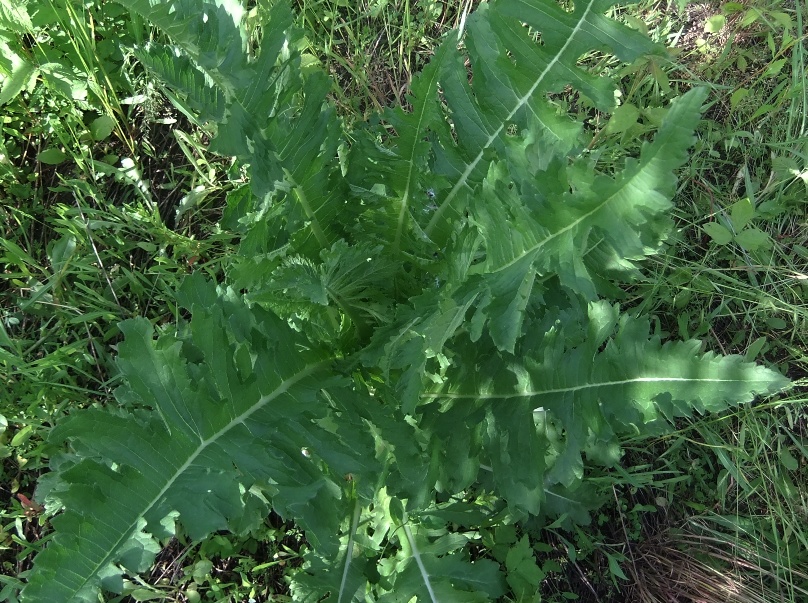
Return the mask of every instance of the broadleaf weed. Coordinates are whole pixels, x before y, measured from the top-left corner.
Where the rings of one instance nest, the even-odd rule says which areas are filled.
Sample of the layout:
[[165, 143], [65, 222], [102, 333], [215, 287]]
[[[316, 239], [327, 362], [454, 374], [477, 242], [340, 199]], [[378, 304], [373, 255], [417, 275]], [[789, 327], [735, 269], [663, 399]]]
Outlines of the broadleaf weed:
[[[4, 472], [18, 459], [9, 493], [30, 494], [34, 475], [51, 460], [32, 504], [47, 506], [37, 522], [56, 531], [27, 578], [22, 601], [91, 600], [99, 587], [123, 596], [262, 600], [290, 590], [298, 600], [511, 600], [623, 597], [629, 577], [647, 595], [660, 578], [646, 567], [643, 547], [726, 541], [751, 564], [716, 557], [714, 562], [760, 570], [770, 591], [800, 593], [800, 493], [805, 454], [798, 398], [752, 406], [754, 395], [778, 392], [787, 382], [773, 371], [747, 363], [759, 357], [799, 380], [804, 369], [803, 248], [795, 216], [802, 191], [804, 107], [802, 17], [767, 7], [733, 7], [706, 17], [691, 54], [670, 58], [635, 29], [675, 41], [676, 18], [661, 24], [616, 12], [634, 31], [603, 15], [609, 3], [587, 2], [561, 7], [546, 0], [457, 4], [297, 2], [304, 38], [283, 6], [240, 8], [194, 0], [121, 0], [134, 14], [120, 51], [106, 36], [126, 13], [57, 8], [52, 45], [37, 50], [61, 65], [38, 70], [44, 85], [8, 83], [8, 107], [18, 130], [5, 130], [6, 157], [40, 156], [38, 168], [4, 164], [4, 187], [13, 197], [2, 243], [7, 286], [0, 340], [3, 385], [30, 403], [4, 408]], [[22, 502], [3, 521], [16, 527], [21, 560], [39, 546]], [[159, 88], [179, 113], [159, 125], [149, 104]], [[134, 55], [150, 74], [118, 78], [114, 66]], [[24, 135], [27, 110], [43, 113], [37, 136]], [[764, 54], [744, 45], [743, 27], [767, 43]], [[157, 578], [173, 562], [187, 566], [168, 586]], [[463, 28], [433, 52], [429, 45], [450, 25]], [[713, 90], [702, 121], [703, 91], [682, 92], [702, 82]], [[689, 520], [694, 536], [678, 537], [667, 528]], [[75, 534], [79, 523], [99, 548], [91, 552]], [[164, 545], [149, 585], [139, 577]], [[743, 61], [750, 74], [734, 81], [730, 66]], [[0, 597], [13, 597], [21, 582], [8, 581]], [[133, 119], [150, 135], [138, 143]], [[86, 87], [76, 73], [100, 75]], [[669, 237], [671, 208], [679, 228]], [[72, 35], [65, 19], [83, 22]], [[71, 563], [78, 580], [60, 573]]]

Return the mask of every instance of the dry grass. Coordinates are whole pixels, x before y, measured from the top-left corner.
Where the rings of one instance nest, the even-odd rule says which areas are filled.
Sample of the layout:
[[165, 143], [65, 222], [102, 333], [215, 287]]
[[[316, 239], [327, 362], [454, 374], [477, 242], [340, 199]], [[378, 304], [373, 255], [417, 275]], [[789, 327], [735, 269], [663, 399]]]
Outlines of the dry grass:
[[[803, 597], [808, 601], [808, 593], [791, 583], [787, 583], [773, 572], [763, 554], [747, 544], [729, 537], [708, 536], [703, 533], [703, 527], [698, 520], [690, 520], [681, 530], [668, 529], [633, 548], [632, 561], [624, 565], [633, 583], [626, 601], [639, 603], [791, 603]], [[792, 571], [791, 577], [807, 578], [804, 573]]]

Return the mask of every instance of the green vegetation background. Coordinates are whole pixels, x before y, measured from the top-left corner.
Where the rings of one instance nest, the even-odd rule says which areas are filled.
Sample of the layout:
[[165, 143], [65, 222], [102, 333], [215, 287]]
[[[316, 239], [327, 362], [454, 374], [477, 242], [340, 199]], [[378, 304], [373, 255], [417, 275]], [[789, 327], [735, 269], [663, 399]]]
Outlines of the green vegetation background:
[[[808, 87], [805, 81], [805, 6], [800, 2], [685, 3], [643, 2], [615, 11], [620, 19], [670, 47], [670, 61], [650, 60], [625, 67], [602, 55], [582, 59], [591, 70], [616, 76], [622, 86], [621, 106], [609, 120], [572, 94], [556, 100], [592, 128], [608, 166], [609, 149], [636, 149], [664, 100], [697, 84], [709, 86], [711, 95], [690, 163], [682, 170], [676, 202], [677, 241], [646, 267], [650, 278], [627, 291], [628, 302], [652, 314], [670, 338], [702, 338], [708, 347], [774, 366], [797, 383], [790, 395], [680, 426], [673, 435], [651, 442], [626, 443], [625, 476], [610, 482], [615, 498], [586, 532], [549, 529], [543, 542], [530, 542], [510, 526], [495, 527], [479, 536], [480, 555], [508, 555], [514, 574], [541, 568], [541, 601], [656, 601], [675, 591], [686, 601], [736, 590], [736, 601], [808, 600], [808, 417], [806, 409], [808, 254]], [[25, 19], [13, 0], [0, 0], [0, 229], [0, 601], [13, 601], [49, 524], [32, 493], [51, 453], [44, 440], [50, 427], [69, 410], [109, 401], [117, 379], [112, 363], [121, 320], [142, 315], [159, 324], [177, 318], [172, 293], [189, 272], [218, 277], [236, 242], [219, 225], [225, 196], [245, 179], [235, 164], [207, 152], [205, 131], [177, 110], [128, 50], [157, 34], [116, 4], [97, 0], [30, 0]], [[345, 121], [364, 120], [374, 109], [404, 104], [411, 76], [425, 65], [441, 36], [464, 20], [477, 2], [297, 0], [294, 8], [307, 39], [304, 61], [327, 70], [334, 79], [332, 97]], [[295, 526], [270, 516], [261, 535], [242, 539], [218, 534], [202, 543], [175, 541], [164, 551], [147, 582], [127, 585], [132, 600], [201, 601], [286, 600], [286, 577], [295, 570], [307, 545]], [[256, 6], [244, 18], [255, 19]]]

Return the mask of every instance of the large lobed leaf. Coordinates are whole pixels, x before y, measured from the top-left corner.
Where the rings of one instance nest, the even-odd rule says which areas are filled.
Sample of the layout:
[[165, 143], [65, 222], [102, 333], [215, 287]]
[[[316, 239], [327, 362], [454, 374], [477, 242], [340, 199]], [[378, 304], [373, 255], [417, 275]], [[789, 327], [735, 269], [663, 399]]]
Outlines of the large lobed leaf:
[[[501, 356], [485, 345], [468, 343], [459, 349], [463, 356], [455, 374], [448, 374], [444, 384], [424, 396], [435, 401], [423, 412], [429, 416], [439, 411], [445, 417], [444, 426], [469, 428], [484, 412], [483, 430], [466, 463], [490, 465], [496, 490], [517, 509], [534, 514], [541, 512], [549, 489], [558, 483], [563, 489], [576, 488], [583, 478], [583, 453], [591, 461], [611, 466], [620, 460], [620, 436], [666, 433], [676, 418], [691, 417], [696, 413], [718, 412], [753, 399], [755, 395], [768, 395], [784, 389], [790, 381], [776, 372], [743, 360], [740, 356], [723, 357], [701, 351], [700, 341], [662, 343], [658, 335], [649, 335], [649, 320], [620, 314], [618, 307], [597, 301], [584, 310], [548, 311], [543, 318], [530, 324], [514, 355]], [[448, 428], [436, 441], [452, 437]]]
[[319, 71], [303, 79], [299, 55], [291, 50], [300, 38], [292, 26], [292, 13], [285, 3], [276, 4], [264, 17], [260, 43], [256, 48], [248, 48], [248, 34], [243, 23], [243, 10], [238, 2], [208, 2], [204, 0], [119, 0], [122, 4], [162, 30], [172, 45], [153, 43], [137, 50], [138, 58], [168, 85], [172, 95], [191, 118], [216, 129], [210, 147], [212, 151], [241, 159], [249, 168], [250, 184], [254, 197], [237, 213], [262, 215], [269, 203], [277, 198], [288, 200], [284, 214], [289, 230], [305, 240], [309, 251], [327, 248], [340, 237], [338, 213], [344, 210], [344, 190], [338, 185], [336, 151], [341, 132], [333, 108], [324, 101], [332, 83]]
[[[345, 386], [329, 370], [332, 360], [313, 349], [309, 343], [270, 313], [248, 311], [242, 303], [217, 296], [215, 288], [200, 277], [187, 280], [178, 298], [193, 315], [186, 338], [166, 331], [155, 340], [153, 327], [143, 319], [128, 320], [120, 325], [126, 339], [119, 347], [119, 366], [126, 385], [116, 393], [123, 408], [115, 412], [93, 409], [74, 415], [51, 434], [54, 441], [69, 441], [75, 456], [65, 459], [50, 483], [51, 495], [59, 499], [67, 510], [52, 521], [57, 534], [36, 562], [36, 568], [23, 594], [25, 601], [94, 601], [99, 586], [119, 593], [122, 586], [119, 565], [131, 572], [146, 570], [159, 547], [151, 536], [165, 537], [173, 533], [176, 513], [190, 538], [197, 539], [219, 529], [247, 530], [269, 512], [261, 492], [274, 493], [271, 506], [280, 514], [297, 520], [310, 531], [311, 542], [330, 550], [347, 505], [341, 477], [349, 472], [368, 485], [380, 467], [375, 464], [372, 439], [355, 423], [362, 420], [350, 412], [341, 420], [340, 396], [330, 397]], [[134, 405], [154, 408], [154, 413], [127, 408]]]
[[629, 159], [625, 168], [616, 178], [598, 175], [591, 181], [569, 181], [567, 190], [559, 190], [549, 179], [559, 180], [556, 173], [540, 173], [518, 191], [508, 188], [509, 179], [495, 172], [489, 175], [478, 198], [472, 205], [473, 220], [485, 239], [485, 261], [475, 271], [483, 276], [473, 287], [486, 289], [487, 295], [478, 312], [489, 321], [491, 336], [500, 349], [512, 352], [521, 332], [526, 298], [530, 296], [534, 281], [555, 277], [570, 291], [595, 300], [603, 276], [638, 275], [636, 261], [658, 250], [662, 237], [667, 233], [669, 222], [667, 217], [676, 183], [674, 170], [685, 162], [705, 96], [705, 89], [695, 89], [674, 101], [653, 141], [643, 146], [638, 160]]

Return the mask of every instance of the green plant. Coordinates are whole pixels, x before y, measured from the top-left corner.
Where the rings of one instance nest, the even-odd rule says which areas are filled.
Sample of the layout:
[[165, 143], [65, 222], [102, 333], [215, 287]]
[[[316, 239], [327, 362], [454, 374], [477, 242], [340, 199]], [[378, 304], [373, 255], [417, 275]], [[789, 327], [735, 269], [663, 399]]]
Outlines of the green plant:
[[[0, 4], [0, 48], [4, 57], [0, 62], [0, 105], [6, 105], [24, 93], [30, 93], [39, 81], [65, 106], [73, 110], [66, 127], [77, 129], [84, 142], [106, 140], [112, 133], [132, 151], [134, 147], [132, 133], [125, 130], [125, 112], [118, 94], [129, 87], [123, 67], [125, 59], [117, 42], [127, 39], [124, 32], [136, 38], [143, 35], [126, 17], [126, 11], [119, 6], [105, 6], [101, 3], [76, 4], [71, 0], [28, 0], [11, 2], [4, 0]], [[39, 160], [48, 164], [57, 164], [67, 159], [71, 151], [55, 145], [39, 153]]]
[[[412, 86], [411, 110], [388, 111], [380, 120], [347, 133], [324, 99], [331, 84], [317, 69], [302, 69], [290, 11], [280, 5], [257, 14], [260, 35], [248, 36], [239, 11], [198, 1], [120, 0], [171, 38], [172, 46], [153, 43], [139, 50], [140, 61], [161, 76], [177, 106], [210, 129], [210, 151], [237, 158], [249, 170], [249, 185], [229, 191], [222, 226], [241, 235], [240, 247], [219, 287], [199, 272], [186, 278], [176, 295], [178, 321], [158, 328], [143, 318], [120, 324], [118, 406], [78, 411], [51, 431], [51, 444], [70, 443], [68, 451], [55, 457], [36, 494], [54, 516], [55, 534], [34, 564], [22, 601], [95, 601], [98, 589], [124, 591], [123, 572], [144, 572], [163, 541], [178, 531], [193, 540], [225, 528], [242, 535], [256, 529], [271, 509], [301, 525], [312, 548], [305, 567], [293, 576], [292, 591], [299, 600], [411, 600], [492, 600], [507, 594], [530, 597], [528, 582], [551, 568], [531, 564], [528, 543], [514, 538], [501, 564], [479, 553], [483, 529], [514, 525], [538, 533], [551, 517], [559, 527], [585, 523], [602, 501], [588, 479], [588, 466], [618, 464], [622, 436], [664, 434], [676, 418], [717, 411], [785, 388], [786, 378], [736, 357], [702, 352], [700, 341], [662, 342], [647, 318], [606, 301], [640, 274], [640, 261], [659, 250], [671, 224], [666, 215], [706, 94], [697, 88], [673, 101], [637, 158], [609, 159], [609, 174], [599, 165], [592, 134], [554, 105], [551, 95], [570, 85], [603, 113], [614, 110], [615, 84], [576, 66], [581, 55], [601, 49], [629, 62], [659, 51], [645, 36], [603, 16], [610, 3], [589, 0], [568, 11], [550, 1], [501, 0], [483, 4], [440, 49]], [[617, 554], [602, 547], [614, 575], [621, 576]]]

